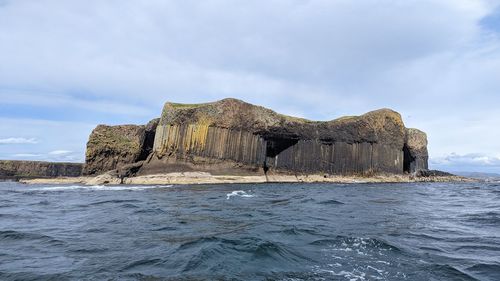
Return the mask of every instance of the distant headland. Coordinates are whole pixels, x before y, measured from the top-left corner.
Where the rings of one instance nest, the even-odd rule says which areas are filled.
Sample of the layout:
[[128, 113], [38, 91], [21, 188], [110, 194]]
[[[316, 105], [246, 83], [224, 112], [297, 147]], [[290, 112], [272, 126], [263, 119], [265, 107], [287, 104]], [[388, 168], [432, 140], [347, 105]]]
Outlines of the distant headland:
[[[29, 180], [28, 182], [80, 182], [89, 184], [118, 183], [150, 184], [179, 183], [256, 182], [278, 181], [289, 182], [314, 182], [318, 181], [333, 182], [359, 181], [382, 182], [445, 180], [465, 180], [445, 173], [428, 171], [427, 135], [422, 131], [405, 127], [400, 114], [390, 109], [381, 109], [358, 116], [343, 117], [330, 121], [314, 121], [283, 115], [266, 108], [230, 98], [211, 103], [189, 104], [166, 103], [160, 118], [154, 119], [145, 125], [123, 125], [113, 126], [99, 125], [92, 131], [87, 144], [85, 164], [81, 164], [81, 177], [70, 179], [78, 173], [76, 168], [57, 173], [40, 172], [40, 177], [45, 178], [52, 176], [56, 179]], [[36, 172], [32, 170], [30, 178], [36, 177]], [[0, 162], [0, 177], [4, 168]], [[10, 176], [15, 176], [15, 171], [10, 171]]]

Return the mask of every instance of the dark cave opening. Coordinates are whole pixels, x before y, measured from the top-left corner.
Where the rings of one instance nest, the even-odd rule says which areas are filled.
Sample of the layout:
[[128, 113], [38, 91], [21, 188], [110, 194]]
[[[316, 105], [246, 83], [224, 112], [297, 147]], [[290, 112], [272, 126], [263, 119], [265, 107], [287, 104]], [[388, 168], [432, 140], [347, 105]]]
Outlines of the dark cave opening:
[[412, 156], [409, 149], [406, 144], [405, 144], [403, 148], [403, 171], [407, 173], [410, 173], [412, 164], [415, 160], [414, 156], [413, 158]]
[[270, 138], [266, 140], [266, 157], [274, 158], [275, 157], [288, 148], [298, 143], [298, 139], [276, 138]]

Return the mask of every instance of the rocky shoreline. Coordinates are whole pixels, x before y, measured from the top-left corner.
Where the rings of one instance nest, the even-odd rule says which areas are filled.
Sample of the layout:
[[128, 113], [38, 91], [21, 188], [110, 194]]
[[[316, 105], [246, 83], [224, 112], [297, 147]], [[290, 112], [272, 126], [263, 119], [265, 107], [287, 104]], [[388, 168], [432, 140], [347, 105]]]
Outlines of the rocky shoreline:
[[94, 177], [85, 176], [77, 177], [69, 177], [26, 179], [20, 180], [21, 183], [30, 184], [71, 184], [94, 185], [104, 185], [108, 184], [113, 185], [119, 184], [134, 185], [155, 185], [172, 184], [181, 185], [204, 184], [229, 184], [252, 183], [339, 183], [343, 184], [356, 183], [397, 183], [420, 182], [474, 182], [478, 180], [449, 174], [436, 174], [423, 176], [413, 175], [400, 175], [392, 174], [368, 176], [314, 175], [293, 175], [279, 174], [263, 176], [258, 175], [250, 176], [226, 175], [215, 175], [205, 172], [180, 172], [178, 173], [155, 174], [125, 178], [120, 178], [108, 173]]

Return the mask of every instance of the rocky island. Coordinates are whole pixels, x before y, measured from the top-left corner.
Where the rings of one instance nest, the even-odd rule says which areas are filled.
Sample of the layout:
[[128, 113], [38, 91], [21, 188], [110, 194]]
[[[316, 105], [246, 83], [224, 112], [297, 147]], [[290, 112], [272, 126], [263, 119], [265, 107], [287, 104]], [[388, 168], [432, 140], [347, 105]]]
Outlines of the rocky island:
[[216, 102], [200, 104], [182, 104], [166, 102], [160, 118], [151, 120], [147, 125], [123, 125], [113, 126], [99, 125], [92, 131], [87, 144], [86, 159], [81, 177], [30, 180], [26, 182], [77, 182], [89, 184], [165, 184], [169, 183], [284, 182], [388, 182], [444, 180], [464, 180], [449, 174], [428, 171], [427, 135], [418, 129], [406, 128], [400, 114], [390, 109], [381, 109], [358, 116], [344, 117], [330, 121], [314, 121], [283, 115], [266, 108], [254, 105], [235, 99], [224, 99]]

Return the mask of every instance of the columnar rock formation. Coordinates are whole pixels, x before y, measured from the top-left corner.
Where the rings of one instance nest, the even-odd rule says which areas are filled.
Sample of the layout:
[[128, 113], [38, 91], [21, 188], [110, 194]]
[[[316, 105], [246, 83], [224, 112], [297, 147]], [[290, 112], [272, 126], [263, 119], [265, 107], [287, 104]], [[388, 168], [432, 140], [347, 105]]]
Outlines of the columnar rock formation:
[[31, 178], [50, 178], [63, 176], [70, 177], [75, 177], [80, 176], [82, 172], [83, 164], [79, 163], [58, 163], [52, 162], [30, 161], [1, 160], [0, 160], [0, 179], [8, 179]]
[[[99, 126], [93, 131], [88, 144], [86, 174], [95, 174], [118, 168], [144, 160], [140, 165], [139, 174], [186, 171], [206, 171], [216, 174], [238, 174], [271, 172], [294, 173], [355, 174], [394, 173], [412, 172], [427, 168], [427, 141], [424, 133], [414, 129], [406, 129], [399, 113], [386, 109], [382, 109], [359, 116], [345, 117], [325, 122], [311, 121], [279, 114], [271, 110], [234, 99], [225, 99], [218, 102], [192, 105], [184, 104], [166, 103], [160, 120], [148, 126]], [[154, 144], [150, 141], [154, 134]]]
[[404, 170], [414, 172], [421, 170], [428, 170], [428, 160], [427, 139], [427, 135], [423, 132], [417, 129], [409, 128], [406, 132], [406, 136], [404, 150]]

